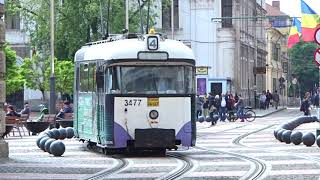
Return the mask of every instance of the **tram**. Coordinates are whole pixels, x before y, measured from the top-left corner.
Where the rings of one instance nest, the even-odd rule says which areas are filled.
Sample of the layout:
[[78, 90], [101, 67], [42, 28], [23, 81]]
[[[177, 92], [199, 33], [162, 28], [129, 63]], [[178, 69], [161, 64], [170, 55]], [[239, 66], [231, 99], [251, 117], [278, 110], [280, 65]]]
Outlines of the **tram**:
[[106, 150], [118, 150], [133, 151], [137, 149], [148, 150], [156, 150], [177, 149], [179, 145], [189, 147], [195, 145], [196, 137], [195, 92], [195, 58], [192, 50], [181, 42], [167, 39], [152, 31], [146, 35], [125, 35], [112, 37], [106, 40], [90, 43], [84, 46], [76, 52], [75, 57], [74, 111], [74, 127], [76, 138], [88, 142]]

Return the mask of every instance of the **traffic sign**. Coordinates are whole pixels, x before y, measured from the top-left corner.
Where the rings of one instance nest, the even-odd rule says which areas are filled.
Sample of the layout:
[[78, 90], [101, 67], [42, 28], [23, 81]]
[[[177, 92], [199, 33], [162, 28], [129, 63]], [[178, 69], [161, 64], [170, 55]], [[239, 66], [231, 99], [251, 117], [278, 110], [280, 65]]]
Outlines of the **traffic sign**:
[[314, 40], [315, 38], [316, 43], [320, 45], [320, 28], [318, 28], [315, 33], [314, 36]]
[[314, 56], [314, 61], [318, 64], [316, 65], [320, 66], [320, 48], [319, 48], [315, 51]]

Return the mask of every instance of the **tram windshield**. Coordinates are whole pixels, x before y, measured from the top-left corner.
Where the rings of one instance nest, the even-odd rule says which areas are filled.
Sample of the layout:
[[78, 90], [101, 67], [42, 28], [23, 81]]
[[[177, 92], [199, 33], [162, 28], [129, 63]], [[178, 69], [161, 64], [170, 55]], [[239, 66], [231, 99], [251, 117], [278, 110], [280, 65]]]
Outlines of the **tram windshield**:
[[110, 67], [108, 70], [107, 82], [107, 87], [108, 93], [135, 94], [190, 94], [194, 93], [194, 72], [192, 66], [118, 66], [116, 67]]

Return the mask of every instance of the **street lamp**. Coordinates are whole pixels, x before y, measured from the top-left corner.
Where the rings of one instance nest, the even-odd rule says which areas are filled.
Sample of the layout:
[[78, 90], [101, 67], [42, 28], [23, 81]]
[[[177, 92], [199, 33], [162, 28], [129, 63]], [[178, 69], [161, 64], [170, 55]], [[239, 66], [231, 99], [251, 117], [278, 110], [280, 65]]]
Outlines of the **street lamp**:
[[50, 98], [49, 103], [50, 101], [49, 112], [50, 114], [54, 114], [56, 113], [55, 100], [56, 99], [55, 94], [55, 81], [54, 64], [54, 0], [51, 0], [50, 3], [50, 15], [51, 19], [50, 23], [51, 39], [50, 44], [51, 42], [51, 67], [50, 84]]

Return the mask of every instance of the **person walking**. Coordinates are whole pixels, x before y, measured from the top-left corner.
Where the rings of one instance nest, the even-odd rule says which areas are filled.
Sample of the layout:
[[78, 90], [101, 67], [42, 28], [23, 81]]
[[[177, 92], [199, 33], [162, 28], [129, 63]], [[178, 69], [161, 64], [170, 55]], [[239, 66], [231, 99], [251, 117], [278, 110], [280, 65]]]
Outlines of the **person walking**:
[[196, 116], [198, 120], [199, 116], [203, 115], [202, 114], [202, 104], [203, 104], [202, 100], [199, 96], [198, 94], [196, 97]]
[[244, 106], [245, 108], [243, 98], [242, 99], [241, 94], [237, 95], [239, 96], [239, 100], [238, 101], [235, 105], [235, 106], [237, 110], [237, 117], [241, 119], [241, 122], [244, 122]]
[[219, 111], [220, 119], [221, 121], [225, 122], [226, 114], [227, 106], [226, 108], [227, 104], [226, 98], [224, 94], [221, 94], [220, 103], [220, 107]]
[[267, 92], [263, 91], [259, 98], [260, 105], [260, 109], [265, 109], [266, 107], [266, 93]]
[[203, 99], [202, 110], [202, 115], [206, 120], [206, 118], [208, 115], [209, 102], [206, 94]]
[[305, 117], [306, 116], [309, 116], [310, 114], [310, 93], [308, 92], [306, 92], [302, 102], [301, 104], [300, 111], [304, 112]]
[[279, 95], [277, 94], [277, 90], [275, 90], [275, 91], [272, 95], [273, 102], [276, 110], [277, 109], [278, 109], [279, 102], [280, 98], [279, 100]]
[[267, 90], [266, 97], [266, 109], [269, 109], [269, 106], [272, 99], [272, 95], [269, 90]]

